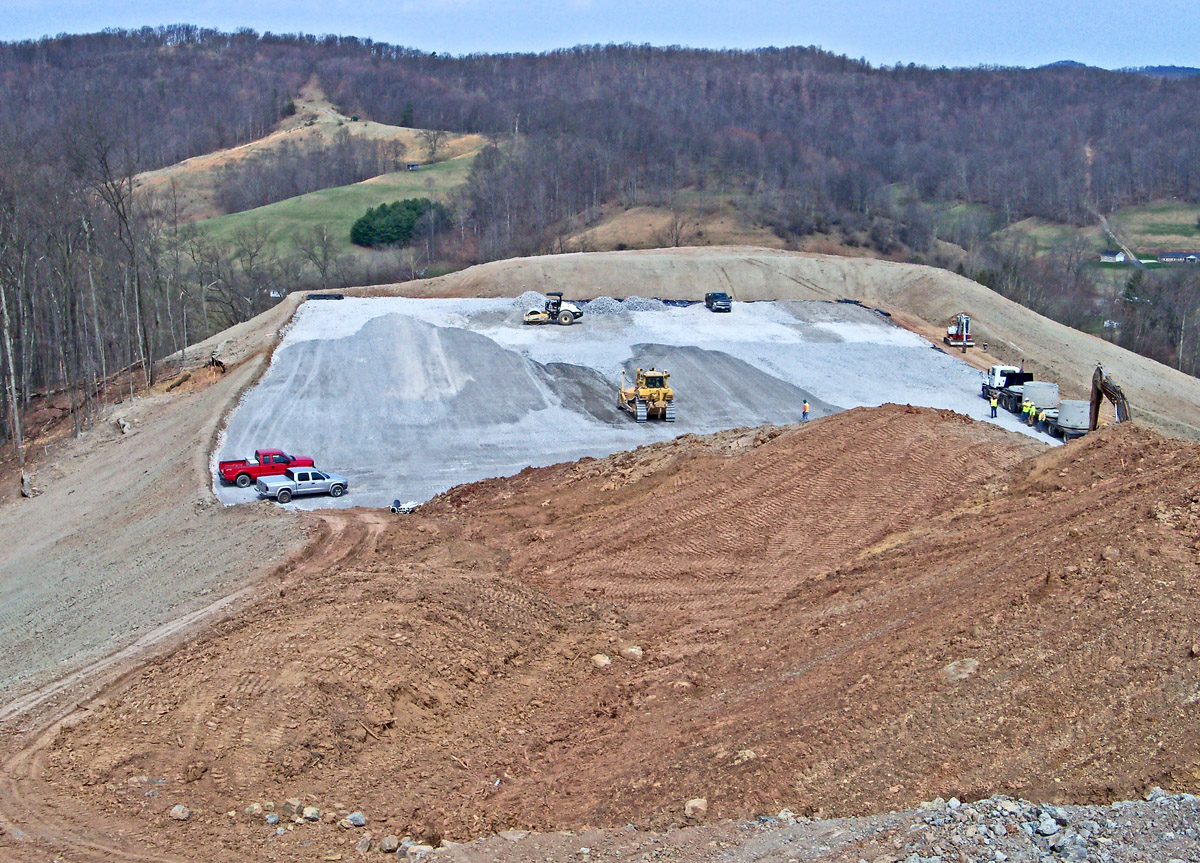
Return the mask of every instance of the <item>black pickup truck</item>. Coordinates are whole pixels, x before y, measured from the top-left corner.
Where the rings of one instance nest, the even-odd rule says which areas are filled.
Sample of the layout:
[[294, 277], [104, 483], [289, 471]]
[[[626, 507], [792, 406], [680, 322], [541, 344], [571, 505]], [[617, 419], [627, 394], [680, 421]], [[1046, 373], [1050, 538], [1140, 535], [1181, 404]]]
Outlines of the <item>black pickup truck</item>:
[[717, 312], [731, 312], [731, 299], [727, 293], [723, 292], [711, 292], [705, 294], [705, 305], [710, 311]]

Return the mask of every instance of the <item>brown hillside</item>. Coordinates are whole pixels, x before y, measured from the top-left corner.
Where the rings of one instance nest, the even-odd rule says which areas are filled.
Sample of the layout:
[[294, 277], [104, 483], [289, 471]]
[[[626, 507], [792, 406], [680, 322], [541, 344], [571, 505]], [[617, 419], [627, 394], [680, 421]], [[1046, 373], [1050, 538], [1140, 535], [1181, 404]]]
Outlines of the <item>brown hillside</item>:
[[[381, 831], [443, 832], [458, 837], [521, 824], [543, 828], [678, 822], [683, 800], [706, 795], [711, 817], [743, 816], [785, 805], [808, 812], [849, 813], [899, 807], [939, 794], [966, 797], [1005, 791], [1054, 800], [1091, 800], [1135, 794], [1151, 784], [1194, 787], [1200, 771], [1196, 741], [1199, 616], [1200, 448], [1130, 427], [1115, 428], [1054, 451], [951, 413], [889, 406], [840, 414], [795, 430], [737, 432], [670, 443], [459, 488], [407, 519], [330, 517], [336, 531], [357, 523], [349, 557], [318, 557], [281, 578], [272, 599], [221, 626], [214, 635], [148, 666], [127, 690], [72, 718], [38, 757], [10, 765], [5, 809], [27, 811], [47, 835], [70, 835], [80, 820], [102, 818], [131, 841], [159, 843], [167, 810], [179, 801], [204, 814], [171, 833], [176, 859], [242, 859], [261, 840], [261, 827], [216, 814], [294, 795], [329, 809], [362, 808]], [[283, 859], [322, 859], [339, 830], [322, 822], [276, 846]]]

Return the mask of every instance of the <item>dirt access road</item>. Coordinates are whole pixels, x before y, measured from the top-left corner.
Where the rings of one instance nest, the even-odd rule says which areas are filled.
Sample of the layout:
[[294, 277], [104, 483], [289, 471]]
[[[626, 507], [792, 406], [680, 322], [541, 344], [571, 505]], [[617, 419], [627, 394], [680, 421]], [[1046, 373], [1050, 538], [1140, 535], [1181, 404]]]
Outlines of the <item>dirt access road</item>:
[[[177, 622], [233, 595], [308, 543], [306, 530], [294, 516], [267, 506], [231, 510], [219, 505], [212, 496], [208, 460], [223, 415], [266, 366], [272, 333], [284, 324], [296, 302], [292, 301], [252, 323], [224, 333], [218, 341], [231, 370], [221, 379], [196, 368], [212, 347], [208, 344], [191, 348], [192, 379], [170, 392], [161, 383], [153, 392], [111, 409], [110, 415], [81, 438], [64, 443], [34, 462], [32, 475], [37, 497], [9, 500], [0, 513], [0, 647], [0, 722], [8, 721], [48, 697], [56, 704], [69, 704], [87, 689], [78, 672], [96, 670], [140, 640], [157, 641], [175, 634]], [[117, 418], [129, 424], [128, 434], [118, 429]]]

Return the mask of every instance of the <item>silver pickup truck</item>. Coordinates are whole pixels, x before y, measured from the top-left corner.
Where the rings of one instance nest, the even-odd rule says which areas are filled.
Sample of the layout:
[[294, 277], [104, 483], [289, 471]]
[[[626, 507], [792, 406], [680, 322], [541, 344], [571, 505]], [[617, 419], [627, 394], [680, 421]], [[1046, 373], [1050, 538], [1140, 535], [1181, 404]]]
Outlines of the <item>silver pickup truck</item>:
[[276, 476], [262, 477], [257, 481], [256, 488], [260, 495], [275, 499], [280, 503], [287, 503], [292, 497], [300, 495], [329, 493], [332, 497], [339, 497], [348, 490], [348, 481], [345, 477], [315, 469], [315, 468], [288, 468], [284, 474]]

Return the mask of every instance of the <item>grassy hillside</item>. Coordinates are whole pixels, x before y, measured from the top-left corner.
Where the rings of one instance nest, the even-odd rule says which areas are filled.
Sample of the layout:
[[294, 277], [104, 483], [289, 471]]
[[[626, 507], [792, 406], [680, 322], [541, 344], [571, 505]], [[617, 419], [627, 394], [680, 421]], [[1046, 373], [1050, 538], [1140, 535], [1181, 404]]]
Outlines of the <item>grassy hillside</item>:
[[1114, 213], [1109, 221], [1122, 237], [1140, 252], [1164, 250], [1200, 248], [1200, 226], [1196, 223], [1200, 213], [1200, 208], [1174, 200], [1154, 202], [1146, 206], [1125, 208]]
[[387, 174], [356, 184], [319, 191], [248, 211], [212, 218], [196, 223], [197, 230], [215, 240], [230, 241], [239, 228], [260, 224], [270, 226], [272, 241], [285, 244], [299, 231], [321, 224], [328, 225], [338, 237], [339, 249], [344, 252], [352, 248], [349, 239], [350, 227], [368, 208], [406, 198], [421, 197], [444, 199], [451, 191], [465, 182], [475, 154], [471, 154], [423, 167], [418, 171], [403, 171]]
[[[296, 113], [282, 120], [271, 134], [238, 146], [194, 157], [164, 168], [140, 174], [136, 180], [138, 190], [167, 198], [173, 194], [181, 221], [192, 222], [218, 217], [224, 212], [218, 205], [217, 183], [223, 169], [247, 158], [280, 151], [284, 146], [326, 145], [344, 130], [355, 138], [395, 142], [402, 147], [407, 160], [427, 162], [427, 149], [420, 129], [396, 126], [352, 118], [337, 111], [314, 82], [310, 81], [294, 101]], [[485, 145], [483, 136], [446, 133], [441, 143], [441, 159], [450, 159], [475, 154]]]
[[[1109, 216], [1109, 224], [1124, 242], [1144, 257], [1151, 257], [1159, 250], [1200, 249], [1200, 228], [1197, 224], [1200, 208], [1174, 200], [1154, 202], [1143, 206], [1121, 208]], [[1011, 236], [1025, 236], [1035, 241], [1040, 251], [1063, 245], [1075, 238], [1082, 238], [1099, 256], [1099, 252], [1114, 245], [1097, 224], [1080, 227], [1030, 218], [1009, 226], [1002, 233]]]

